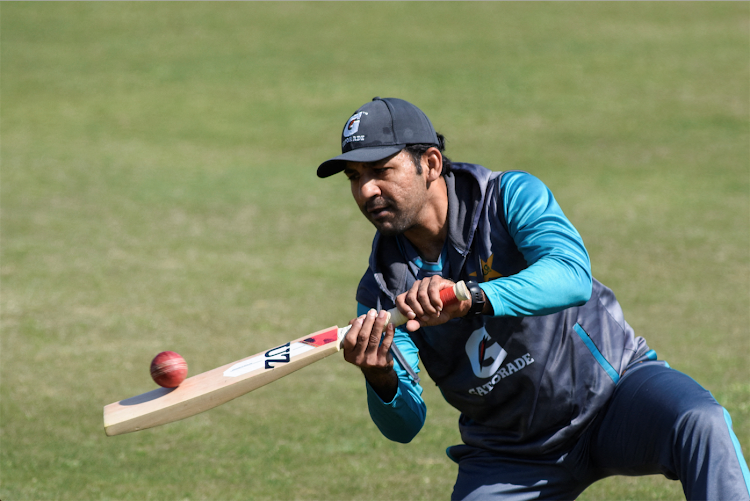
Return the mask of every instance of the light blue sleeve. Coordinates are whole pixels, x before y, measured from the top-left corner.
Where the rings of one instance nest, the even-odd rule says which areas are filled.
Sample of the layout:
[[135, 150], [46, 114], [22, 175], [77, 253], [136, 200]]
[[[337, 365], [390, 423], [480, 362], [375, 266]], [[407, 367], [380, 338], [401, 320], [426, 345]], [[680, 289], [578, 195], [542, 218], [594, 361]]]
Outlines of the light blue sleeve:
[[551, 192], [540, 180], [530, 174], [522, 172], [508, 172], [502, 176], [498, 210], [504, 210], [509, 233], [529, 266], [517, 274], [485, 282], [480, 285], [494, 309], [494, 316], [530, 316], [551, 314], [570, 307], [584, 304], [591, 297], [592, 281], [589, 257], [580, 235], [563, 213]]
[[[410, 442], [421, 429], [425, 421], [426, 413], [426, 406], [421, 396], [423, 390], [419, 384], [414, 382], [403, 367], [394, 358], [394, 368], [398, 376], [398, 388], [395, 397], [389, 402], [384, 402], [366, 382], [369, 413], [374, 423], [385, 437], [395, 442], [406, 443]], [[404, 357], [415, 373], [419, 373], [418, 362], [418, 350], [405, 330], [397, 328], [394, 336], [394, 340]], [[367, 313], [368, 307], [358, 303], [358, 316]]]

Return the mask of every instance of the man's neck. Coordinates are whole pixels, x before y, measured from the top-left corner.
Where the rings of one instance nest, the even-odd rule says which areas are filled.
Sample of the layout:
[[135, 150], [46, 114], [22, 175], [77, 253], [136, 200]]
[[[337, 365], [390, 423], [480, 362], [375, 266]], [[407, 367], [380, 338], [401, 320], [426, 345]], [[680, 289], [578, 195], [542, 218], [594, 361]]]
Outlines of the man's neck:
[[431, 195], [423, 211], [421, 224], [406, 230], [403, 234], [415, 248], [421, 257], [427, 261], [436, 262], [441, 255], [448, 233], [447, 217], [448, 205], [447, 188], [444, 178], [440, 177], [431, 187]]
[[406, 231], [404, 235], [418, 252], [421, 258], [432, 263], [438, 261], [443, 249], [445, 241], [445, 235], [441, 238], [421, 238], [410, 231]]

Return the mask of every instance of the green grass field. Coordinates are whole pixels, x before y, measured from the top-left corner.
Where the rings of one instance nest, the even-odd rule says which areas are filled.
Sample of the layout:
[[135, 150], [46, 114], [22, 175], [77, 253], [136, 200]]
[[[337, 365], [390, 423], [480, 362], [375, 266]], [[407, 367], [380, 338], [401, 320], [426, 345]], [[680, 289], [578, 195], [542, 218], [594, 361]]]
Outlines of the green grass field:
[[[169, 349], [182, 353], [194, 375], [329, 325], [345, 324], [355, 311], [354, 291], [366, 264], [373, 230], [355, 207], [344, 176], [318, 181], [314, 168], [338, 151], [339, 130], [351, 112], [375, 95], [401, 97], [420, 106], [449, 141], [448, 156], [498, 170], [524, 169], [545, 180], [585, 239], [596, 277], [616, 291], [630, 323], [663, 358], [707, 387], [730, 412], [746, 456], [750, 455], [750, 28], [750, 3], [15, 3], [0, 4], [0, 175], [1, 233], [0, 496], [1, 500], [448, 500], [457, 469], [442, 451], [459, 440], [454, 412], [429, 382], [424, 386], [429, 413], [425, 428], [409, 446], [384, 440], [368, 417], [359, 370], [335, 356], [205, 414], [151, 430], [108, 439], [102, 428], [102, 406], [154, 388], [147, 369], [155, 353]], [[585, 500], [683, 499], [679, 483], [653, 477], [606, 479], [583, 494]]]

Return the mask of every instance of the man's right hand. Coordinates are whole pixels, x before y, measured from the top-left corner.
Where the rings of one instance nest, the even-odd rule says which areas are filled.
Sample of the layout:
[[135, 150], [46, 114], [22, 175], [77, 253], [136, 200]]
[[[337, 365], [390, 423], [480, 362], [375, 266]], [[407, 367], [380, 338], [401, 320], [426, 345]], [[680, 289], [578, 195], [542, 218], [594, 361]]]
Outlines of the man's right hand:
[[[387, 312], [383, 310], [378, 312], [372, 308], [368, 313], [350, 321], [351, 328], [342, 341], [345, 360], [360, 368], [371, 387], [384, 402], [390, 402], [395, 397], [398, 386], [398, 377], [393, 367], [394, 363], [390, 349], [396, 328], [390, 323], [386, 324], [388, 317]], [[381, 335], [385, 330], [385, 336]]]

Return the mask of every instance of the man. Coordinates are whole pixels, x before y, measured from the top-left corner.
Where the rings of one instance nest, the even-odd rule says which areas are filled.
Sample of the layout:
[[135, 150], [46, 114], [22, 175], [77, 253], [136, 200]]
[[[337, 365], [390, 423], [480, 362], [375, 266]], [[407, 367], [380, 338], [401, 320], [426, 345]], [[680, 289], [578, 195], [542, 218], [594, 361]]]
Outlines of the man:
[[[461, 412], [459, 424], [463, 444], [448, 448], [448, 456], [459, 465], [452, 499], [574, 499], [592, 482], [610, 475], [662, 474], [681, 481], [687, 499], [750, 499], [750, 476], [727, 412], [694, 380], [668, 367], [627, 324], [613, 292], [591, 277], [589, 258], [580, 236], [565, 216], [546, 185], [525, 172], [492, 172], [478, 165], [451, 162], [443, 155], [444, 141], [421, 110], [404, 100], [375, 98], [358, 109], [346, 123], [342, 136], [342, 154], [319, 165], [319, 178], [342, 172], [350, 179], [352, 195], [366, 218], [377, 228], [368, 269], [357, 288], [358, 315], [344, 341], [344, 357], [364, 373], [370, 415], [384, 436], [406, 444], [422, 429], [426, 411], [417, 374], [419, 358], [447, 401]], [[467, 281], [472, 299], [445, 307], [437, 292], [459, 280]], [[396, 305], [410, 320], [402, 328], [387, 324], [385, 310]]]

